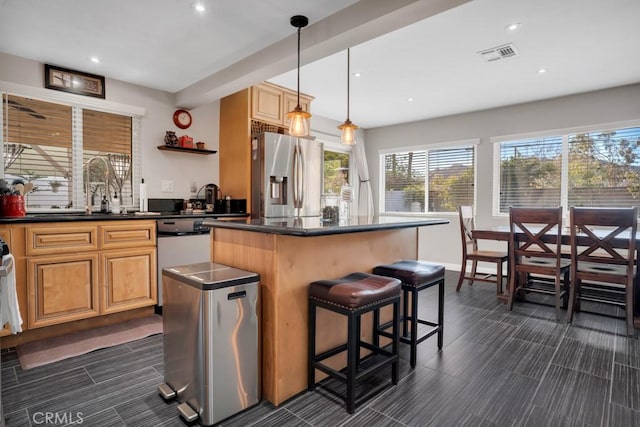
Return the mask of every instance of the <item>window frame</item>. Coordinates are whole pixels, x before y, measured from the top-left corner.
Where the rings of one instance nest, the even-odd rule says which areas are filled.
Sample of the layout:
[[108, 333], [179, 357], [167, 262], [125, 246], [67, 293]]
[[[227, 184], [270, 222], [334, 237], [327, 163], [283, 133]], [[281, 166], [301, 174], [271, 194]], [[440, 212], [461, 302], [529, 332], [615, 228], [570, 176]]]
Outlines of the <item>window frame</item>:
[[568, 204], [569, 192], [568, 158], [569, 142], [569, 136], [576, 134], [597, 132], [635, 127], [640, 127], [640, 119], [605, 123], [573, 127], [499, 136], [489, 138], [493, 148], [493, 162], [492, 166], [493, 170], [492, 215], [499, 218], [508, 218], [509, 212], [500, 212], [501, 164], [500, 154], [502, 143], [522, 140], [543, 138], [558, 137], [562, 138], [561, 159], [562, 168], [561, 173], [560, 204], [563, 208], [563, 214], [565, 221], [568, 217], [569, 208]]
[[[82, 121], [82, 109], [88, 109], [108, 113], [132, 117], [132, 144], [131, 148], [132, 164], [132, 195], [135, 208], [139, 202], [139, 186], [134, 184], [141, 180], [141, 131], [142, 119], [146, 113], [145, 108], [134, 106], [93, 98], [3, 81], [0, 81], [0, 94], [4, 94], [22, 97], [69, 106], [73, 109], [72, 116], [73, 116], [72, 127], [78, 118]], [[83, 195], [84, 190], [82, 179], [74, 179], [72, 186], [72, 200], [74, 208], [68, 209], [29, 208], [27, 212], [83, 212], [86, 201]], [[82, 124], [72, 129], [72, 147], [75, 151], [82, 140]], [[82, 164], [75, 164], [82, 161], [81, 152], [77, 160], [71, 164], [73, 176], [82, 176]], [[5, 133], [0, 134], [0, 154], [4, 155]], [[7, 118], [0, 113], [0, 129], [4, 129], [4, 123]], [[0, 176], [5, 177], [4, 162], [0, 162]]]
[[425, 151], [426, 158], [425, 191], [425, 201], [428, 201], [429, 186], [428, 159], [430, 150], [455, 149], [459, 149], [471, 147], [473, 150], [473, 166], [474, 170], [473, 183], [473, 205], [476, 206], [477, 196], [478, 146], [480, 143], [480, 138], [469, 139], [418, 145], [387, 148], [378, 150], [379, 167], [378, 174], [379, 178], [378, 187], [378, 208], [380, 216], [397, 216], [420, 217], [457, 215], [457, 212], [388, 212], [384, 210], [385, 190], [385, 156], [390, 154], [413, 151]]

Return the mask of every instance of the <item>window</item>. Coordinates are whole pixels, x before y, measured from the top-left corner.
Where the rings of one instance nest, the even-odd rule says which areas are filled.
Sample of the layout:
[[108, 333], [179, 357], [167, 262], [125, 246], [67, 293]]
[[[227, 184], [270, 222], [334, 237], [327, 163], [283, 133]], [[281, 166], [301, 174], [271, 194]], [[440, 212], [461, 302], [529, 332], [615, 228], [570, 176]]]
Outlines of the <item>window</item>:
[[[83, 209], [87, 202], [85, 191], [89, 187], [91, 204], [94, 208], [100, 205], [101, 198], [106, 194], [110, 200], [116, 191], [123, 205], [134, 206], [133, 171], [132, 163], [134, 142], [137, 136], [135, 129], [140, 120], [130, 116], [99, 111], [80, 105], [68, 105], [4, 93], [2, 99], [2, 144], [4, 159], [4, 177], [10, 184], [18, 181], [31, 182], [35, 189], [25, 198], [27, 210], [74, 209]], [[86, 166], [91, 158], [99, 159], [91, 162], [90, 175], [88, 175]]]
[[640, 206], [640, 126], [582, 132], [568, 132], [561, 135], [510, 141], [498, 141], [497, 176], [496, 182], [498, 186], [497, 213], [507, 214], [510, 206], [563, 206], [566, 210], [571, 206], [593, 207]]
[[389, 152], [381, 155], [382, 177], [384, 175], [382, 212], [412, 212], [416, 213], [435, 212], [455, 212], [459, 205], [474, 204], [475, 162], [475, 145], [473, 144], [442, 148], [432, 148]]

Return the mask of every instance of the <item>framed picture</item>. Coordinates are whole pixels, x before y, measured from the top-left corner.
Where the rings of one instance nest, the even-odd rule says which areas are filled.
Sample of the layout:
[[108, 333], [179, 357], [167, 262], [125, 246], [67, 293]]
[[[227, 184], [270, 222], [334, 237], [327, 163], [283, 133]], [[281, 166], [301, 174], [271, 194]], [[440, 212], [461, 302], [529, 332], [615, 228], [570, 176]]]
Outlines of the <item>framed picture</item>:
[[104, 76], [95, 75], [78, 71], [45, 64], [45, 71], [44, 75], [46, 88], [63, 91], [76, 94], [95, 97], [105, 99], [105, 80]]

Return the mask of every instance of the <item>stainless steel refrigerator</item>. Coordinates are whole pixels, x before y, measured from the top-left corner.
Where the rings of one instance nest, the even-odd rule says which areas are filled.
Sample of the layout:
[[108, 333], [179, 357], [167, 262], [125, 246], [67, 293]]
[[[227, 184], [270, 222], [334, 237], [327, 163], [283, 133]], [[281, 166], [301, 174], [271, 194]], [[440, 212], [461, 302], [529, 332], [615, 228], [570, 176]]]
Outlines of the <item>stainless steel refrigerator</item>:
[[251, 214], [252, 218], [303, 217], [320, 216], [320, 203], [322, 187], [323, 144], [310, 139], [300, 138], [274, 133], [266, 132], [252, 139], [251, 182], [252, 180]]

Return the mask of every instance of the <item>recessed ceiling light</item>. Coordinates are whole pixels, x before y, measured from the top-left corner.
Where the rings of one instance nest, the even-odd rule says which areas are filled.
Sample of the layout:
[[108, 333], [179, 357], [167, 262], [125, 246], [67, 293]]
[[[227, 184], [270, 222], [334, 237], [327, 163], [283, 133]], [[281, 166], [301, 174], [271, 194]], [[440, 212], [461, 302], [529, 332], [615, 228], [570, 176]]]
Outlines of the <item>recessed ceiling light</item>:
[[512, 23], [506, 26], [505, 25], [505, 30], [508, 31], [512, 32], [518, 30], [522, 25], [521, 23], [517, 22], [516, 23]]
[[94, 63], [100, 63], [100, 59], [94, 56], [89, 59]]
[[353, 75], [353, 76], [358, 77], [362, 76], [360, 75], [362, 74], [358, 72], [354, 72]]
[[413, 98], [407, 98], [409, 99], [406, 101], [411, 102], [413, 101]]
[[199, 3], [195, 3], [193, 6], [196, 11], [200, 12], [204, 12], [206, 9], [204, 5], [205, 4]]
[[548, 71], [547, 70], [546, 68], [541, 68], [537, 71], [539, 75], [540, 74], [544, 74]]

